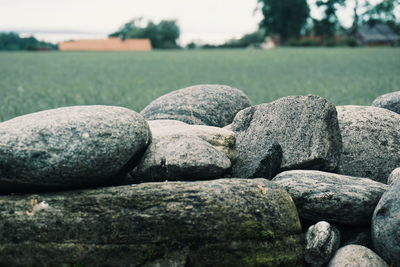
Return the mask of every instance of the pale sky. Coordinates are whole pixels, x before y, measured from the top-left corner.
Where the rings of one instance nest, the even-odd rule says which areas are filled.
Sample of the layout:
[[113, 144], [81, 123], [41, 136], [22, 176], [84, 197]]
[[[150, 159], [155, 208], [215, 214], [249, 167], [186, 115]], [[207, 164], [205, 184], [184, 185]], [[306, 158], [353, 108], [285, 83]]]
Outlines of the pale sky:
[[[143, 17], [157, 22], [163, 19], [176, 19], [181, 29], [181, 43], [185, 44], [193, 40], [198, 41], [202, 40], [207, 42], [218, 43], [233, 37], [239, 37], [244, 34], [255, 31], [262, 17], [259, 12], [254, 12], [257, 5], [257, 0], [111, 0], [0, 0], [0, 31], [13, 31], [31, 33], [39, 39], [54, 42], [77, 38], [104, 38], [110, 33], [115, 31], [122, 25], [134, 17]], [[349, 11], [344, 10], [339, 14], [346, 25], [352, 22], [347, 18], [352, 15]], [[313, 9], [312, 15], [318, 16], [318, 11]]]

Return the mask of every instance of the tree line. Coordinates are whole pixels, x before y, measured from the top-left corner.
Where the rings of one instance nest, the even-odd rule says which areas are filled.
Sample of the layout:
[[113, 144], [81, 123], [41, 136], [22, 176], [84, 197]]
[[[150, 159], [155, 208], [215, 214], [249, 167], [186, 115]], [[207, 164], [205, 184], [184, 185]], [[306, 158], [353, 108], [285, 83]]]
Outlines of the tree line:
[[[351, 36], [355, 34], [360, 26], [367, 23], [385, 23], [392, 27], [395, 31], [400, 32], [400, 25], [394, 13], [395, 9], [400, 6], [400, 0], [385, 0], [377, 4], [373, 4], [372, 1], [348, 0], [320, 0], [312, 1], [312, 4], [323, 12], [323, 17], [320, 19], [311, 18], [310, 11], [309, 1], [305, 0], [258, 0], [259, 7], [264, 17], [260, 24], [260, 28], [264, 30], [267, 35], [274, 35], [279, 36], [280, 42], [284, 44], [297, 39], [303, 35], [309, 35], [318, 36], [327, 42], [337, 34], [344, 34]], [[347, 29], [341, 25], [337, 15], [339, 7], [353, 7], [353, 22], [351, 27]]]
[[47, 50], [53, 50], [57, 49], [57, 45], [52, 44], [50, 43], [39, 41], [35, 38], [31, 36], [32, 37], [20, 37], [20, 35], [14, 32], [7, 32], [1, 33], [0, 31], [0, 51], [2, 50], [11, 51], [26, 50], [30, 51]]

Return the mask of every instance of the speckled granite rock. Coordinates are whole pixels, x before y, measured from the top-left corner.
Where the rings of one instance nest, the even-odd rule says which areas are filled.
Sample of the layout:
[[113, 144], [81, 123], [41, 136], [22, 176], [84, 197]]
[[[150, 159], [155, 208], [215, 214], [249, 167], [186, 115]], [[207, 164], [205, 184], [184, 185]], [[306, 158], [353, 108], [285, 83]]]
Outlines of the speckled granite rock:
[[158, 120], [160, 119], [177, 120], [192, 124], [213, 126], [222, 127], [230, 124], [238, 111], [250, 106], [250, 101], [242, 91], [225, 85], [197, 85], [174, 91], [168, 94], [162, 96], [153, 101], [146, 107], [142, 110], [141, 114], [148, 120]]
[[141, 115], [127, 108], [108, 106], [74, 106], [43, 111], [22, 116], [0, 123], [0, 192], [10, 191], [16, 192], [38, 188], [70, 188], [88, 186], [96, 186], [117, 176], [124, 175], [132, 169], [142, 155], [151, 138], [148, 125]]
[[305, 259], [309, 266], [313, 267], [317, 267], [322, 266], [329, 261], [339, 247], [340, 241], [340, 233], [335, 227], [324, 221], [321, 221], [316, 224], [311, 226], [308, 230], [306, 234], [306, 240]]
[[386, 183], [389, 175], [393, 169], [400, 166], [400, 115], [391, 111], [381, 108], [365, 106], [337, 106], [339, 123], [343, 141], [343, 150], [339, 166], [338, 173], [348, 175], [362, 177], [367, 177], [380, 182]]
[[378, 97], [373, 101], [372, 106], [383, 108], [390, 110], [397, 113], [400, 113], [400, 91], [396, 91], [398, 92], [394, 92], [382, 95]]
[[366, 225], [370, 223], [374, 209], [383, 193], [387, 190], [388, 186], [370, 179], [347, 176], [318, 171], [294, 170], [296, 171], [287, 171], [279, 174], [272, 180], [287, 190], [295, 202], [300, 217], [312, 221], [323, 221], [336, 222], [351, 225]]
[[376, 252], [391, 265], [396, 267], [400, 266], [400, 179], [396, 179], [389, 188], [383, 195], [375, 209], [372, 220], [372, 241]]
[[223, 179], [199, 182], [177, 182], [145, 183], [137, 185], [62, 192], [56, 194], [24, 195], [4, 196], [0, 197], [0, 265], [5, 266], [99, 266], [154, 266], [158, 264], [167, 266], [303, 266], [303, 239], [295, 205], [287, 193], [275, 184], [264, 179]]
[[365, 247], [357, 245], [347, 245], [347, 246], [340, 248], [332, 259], [326, 267], [345, 267], [343, 266], [350, 267], [389, 267], [382, 258], [373, 251]]
[[270, 103], [250, 107], [239, 112], [236, 116], [233, 122], [229, 127], [236, 133], [238, 151], [239, 153], [238, 160], [247, 161], [247, 157], [263, 157], [256, 152], [254, 156], [252, 151], [259, 152], [259, 147], [270, 143], [274, 140], [278, 142], [282, 148], [283, 154], [281, 166], [282, 170], [293, 169], [308, 169], [335, 170], [338, 165], [339, 158], [341, 151], [341, 138], [337, 118], [335, 106], [319, 96], [307, 95], [309, 96], [293, 96], [285, 97]]
[[131, 178], [127, 178], [127, 183], [174, 180], [184, 180], [220, 178], [230, 170], [232, 161], [236, 159], [235, 142], [235, 137], [233, 132], [220, 128], [201, 125], [189, 125], [182, 122], [161, 120], [159, 121], [149, 121], [149, 123], [153, 138], [152, 143], [148, 148], [138, 165], [131, 173]]
[[232, 173], [232, 177], [249, 178], [261, 178], [272, 179], [277, 173], [279, 169], [281, 163], [282, 157], [282, 149], [278, 142], [274, 141], [269, 142], [260, 142], [259, 145], [252, 147], [252, 149], [247, 149], [243, 145], [245, 144], [239, 145], [240, 149], [240, 156], [235, 162], [233, 166]]
[[389, 185], [393, 183], [396, 179], [400, 178], [400, 168], [397, 168], [393, 170], [390, 174], [387, 181], [387, 185], [388, 183]]

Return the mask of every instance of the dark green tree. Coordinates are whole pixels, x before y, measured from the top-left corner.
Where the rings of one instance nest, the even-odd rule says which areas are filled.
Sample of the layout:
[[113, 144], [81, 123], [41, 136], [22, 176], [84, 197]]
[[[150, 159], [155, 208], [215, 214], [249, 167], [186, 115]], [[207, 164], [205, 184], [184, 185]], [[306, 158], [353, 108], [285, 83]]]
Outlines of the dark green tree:
[[262, 13], [264, 17], [260, 24], [260, 28], [264, 30], [267, 35], [278, 34], [282, 42], [284, 43], [288, 40], [294, 38], [298, 38], [302, 29], [305, 24], [310, 13], [310, 10], [306, 0], [258, 0]]
[[142, 18], [136, 18], [123, 25], [118, 31], [113, 33], [108, 36], [113, 37], [120, 37], [121, 39], [136, 38], [150, 38], [153, 48], [178, 48], [177, 41], [180, 35], [180, 30], [178, 25], [176, 21], [172, 20], [163, 20], [157, 24], [151, 21], [144, 23]]
[[19, 36], [19, 34], [12, 32], [5, 32], [1, 33], [0, 31], [0, 50], [14, 51], [19, 50], [27, 50], [34, 51], [42, 49], [47, 49], [52, 50], [57, 49], [57, 46], [53, 44], [48, 43], [39, 41], [36, 38], [32, 37], [27, 37], [23, 38]]
[[340, 26], [340, 24], [336, 13], [338, 6], [345, 6], [345, 0], [320, 0], [316, 2], [316, 6], [324, 8], [324, 15], [323, 19], [319, 20], [314, 20], [314, 29], [316, 35], [321, 36], [325, 39], [328, 39], [334, 37]]

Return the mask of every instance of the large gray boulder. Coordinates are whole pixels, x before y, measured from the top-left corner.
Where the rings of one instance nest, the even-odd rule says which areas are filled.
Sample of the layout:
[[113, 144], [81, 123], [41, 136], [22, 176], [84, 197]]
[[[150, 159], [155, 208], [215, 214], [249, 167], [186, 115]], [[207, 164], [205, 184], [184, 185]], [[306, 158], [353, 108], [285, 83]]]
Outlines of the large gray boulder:
[[365, 106], [337, 106], [339, 123], [343, 141], [343, 150], [338, 171], [341, 174], [362, 177], [367, 177], [380, 182], [386, 183], [388, 177], [392, 170], [400, 165], [400, 115], [391, 111], [381, 108]]
[[383, 108], [390, 110], [397, 113], [400, 113], [400, 91], [396, 91], [398, 92], [394, 92], [382, 95], [378, 97], [373, 101], [372, 106]]
[[292, 169], [303, 169], [334, 170], [337, 168], [341, 149], [341, 138], [336, 113], [335, 106], [319, 96], [307, 95], [309, 96], [293, 96], [285, 97], [270, 103], [250, 107], [239, 112], [230, 127], [237, 134], [238, 161], [250, 161], [254, 158], [262, 158], [260, 147], [266, 146], [275, 140], [280, 144], [283, 152], [281, 167], [283, 170]]
[[390, 264], [394, 266], [400, 266], [400, 179], [396, 179], [389, 188], [383, 195], [375, 209], [372, 220], [372, 241], [376, 252]]
[[43, 111], [22, 116], [0, 123], [0, 192], [16, 192], [38, 188], [69, 188], [100, 185], [105, 182], [118, 176], [122, 176], [132, 169], [144, 152], [151, 139], [148, 124], [140, 114], [126, 108], [109, 106], [74, 106]]
[[296, 170], [281, 173], [276, 176], [273, 181], [287, 190], [295, 202], [300, 217], [312, 221], [321, 221], [336, 222], [351, 225], [369, 225], [374, 209], [383, 193], [387, 190], [388, 186], [385, 184], [377, 182], [367, 178], [361, 178], [341, 175], [318, 171]]
[[251, 105], [247, 96], [241, 90], [224, 85], [215, 85], [197, 85], [174, 91], [160, 97], [153, 101], [146, 107], [142, 110], [141, 114], [148, 120], [177, 120], [191, 124], [204, 125], [222, 127], [231, 123], [237, 112]]
[[131, 173], [131, 177], [127, 183], [173, 180], [183, 180], [221, 178], [230, 170], [232, 163], [236, 158], [235, 145], [235, 137], [233, 132], [221, 128], [201, 125], [190, 125], [177, 121], [158, 120], [149, 122], [153, 138], [151, 143], [138, 165]]
[[373, 251], [365, 247], [358, 245], [347, 245], [347, 246], [340, 248], [332, 259], [326, 267], [389, 267], [386, 262]]
[[223, 179], [214, 181], [145, 183], [137, 185], [64, 192], [56, 194], [2, 196], [0, 200], [0, 266], [11, 266], [162, 266], [303, 266], [303, 241], [300, 224], [294, 204], [289, 195], [282, 189], [273, 183], [264, 179]]
[[324, 221], [321, 221], [314, 225], [313, 225], [307, 230], [305, 239], [306, 239], [305, 259], [308, 264], [313, 267], [318, 267], [322, 266], [329, 261], [339, 247], [340, 243], [340, 233], [335, 227]]

